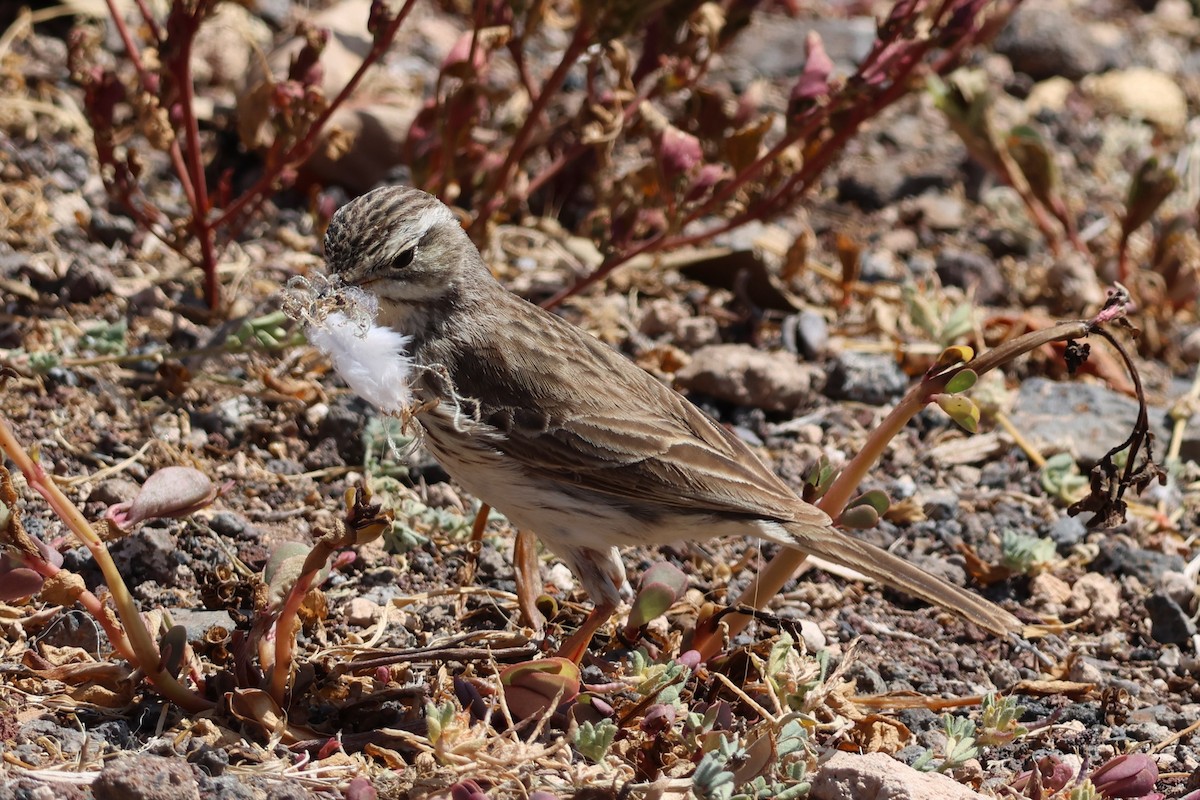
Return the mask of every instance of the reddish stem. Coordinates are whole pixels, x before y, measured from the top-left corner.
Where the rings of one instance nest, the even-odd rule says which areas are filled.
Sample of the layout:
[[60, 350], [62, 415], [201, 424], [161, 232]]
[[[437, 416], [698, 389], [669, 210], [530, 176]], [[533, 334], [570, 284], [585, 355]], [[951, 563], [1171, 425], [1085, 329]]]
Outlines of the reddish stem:
[[487, 199], [484, 206], [471, 224], [469, 232], [476, 235], [512, 195], [507, 189], [511, 183], [515, 167], [521, 162], [533, 136], [540, 124], [540, 119], [551, 101], [561, 88], [571, 70], [579, 58], [586, 50], [590, 42], [590, 28], [581, 21], [557, 66], [535, 99], [525, 121], [514, 140], [500, 169], [496, 171], [483, 196]]

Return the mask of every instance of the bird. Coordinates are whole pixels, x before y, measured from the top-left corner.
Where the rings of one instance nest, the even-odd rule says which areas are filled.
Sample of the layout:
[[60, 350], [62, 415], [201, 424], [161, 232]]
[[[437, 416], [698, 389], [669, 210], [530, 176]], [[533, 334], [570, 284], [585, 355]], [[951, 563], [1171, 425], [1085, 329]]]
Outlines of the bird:
[[620, 548], [632, 545], [665, 545], [725, 536], [752, 536], [825, 559], [952, 612], [999, 636], [1022, 630], [1020, 620], [999, 606], [931, 575], [906, 560], [840, 531], [824, 511], [804, 501], [736, 436], [680, 394], [584, 330], [506, 290], [495, 278], [453, 211], [434, 196], [407, 186], [382, 186], [350, 201], [332, 215], [323, 244], [329, 277], [374, 297], [376, 325], [404, 334], [412, 364], [411, 391], [425, 447], [462, 488], [502, 513], [517, 529], [531, 532], [573, 571], [595, 606], [566, 649], [578, 661], [595, 633], [631, 593]]

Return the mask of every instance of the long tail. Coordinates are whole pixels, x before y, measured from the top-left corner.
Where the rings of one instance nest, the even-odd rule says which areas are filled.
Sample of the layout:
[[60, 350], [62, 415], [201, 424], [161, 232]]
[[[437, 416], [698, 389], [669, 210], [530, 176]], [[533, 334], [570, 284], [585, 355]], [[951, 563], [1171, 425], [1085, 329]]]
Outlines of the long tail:
[[970, 592], [950, 584], [879, 548], [853, 538], [833, 528], [796, 522], [778, 523], [782, 538], [771, 535], [767, 537], [842, 566], [858, 571], [877, 581], [955, 613], [983, 628], [999, 635], [1022, 631], [1023, 624], [1012, 614]]

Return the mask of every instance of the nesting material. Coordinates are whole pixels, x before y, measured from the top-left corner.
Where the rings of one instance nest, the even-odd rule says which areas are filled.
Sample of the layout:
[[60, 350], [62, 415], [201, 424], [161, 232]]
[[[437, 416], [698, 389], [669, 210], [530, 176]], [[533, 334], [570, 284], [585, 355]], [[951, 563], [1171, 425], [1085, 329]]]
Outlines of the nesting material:
[[410, 415], [413, 402], [410, 386], [414, 365], [407, 349], [411, 337], [375, 323], [378, 305], [376, 297], [358, 287], [346, 285], [335, 279], [318, 276], [308, 279], [297, 276], [289, 281], [282, 308], [288, 316], [304, 325], [305, 334], [310, 343], [327, 355], [337, 372], [354, 392], [383, 412], [405, 418]]

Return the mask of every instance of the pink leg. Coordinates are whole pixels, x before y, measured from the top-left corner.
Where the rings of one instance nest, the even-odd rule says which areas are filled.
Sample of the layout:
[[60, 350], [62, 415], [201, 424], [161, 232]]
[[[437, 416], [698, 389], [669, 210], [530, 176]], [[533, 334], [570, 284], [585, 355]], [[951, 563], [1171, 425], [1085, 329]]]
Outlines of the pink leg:
[[556, 655], [578, 664], [587, 650], [593, 636], [599, 629], [614, 613], [616, 606], [612, 604], [599, 604], [590, 613], [581, 627], [562, 644]]

